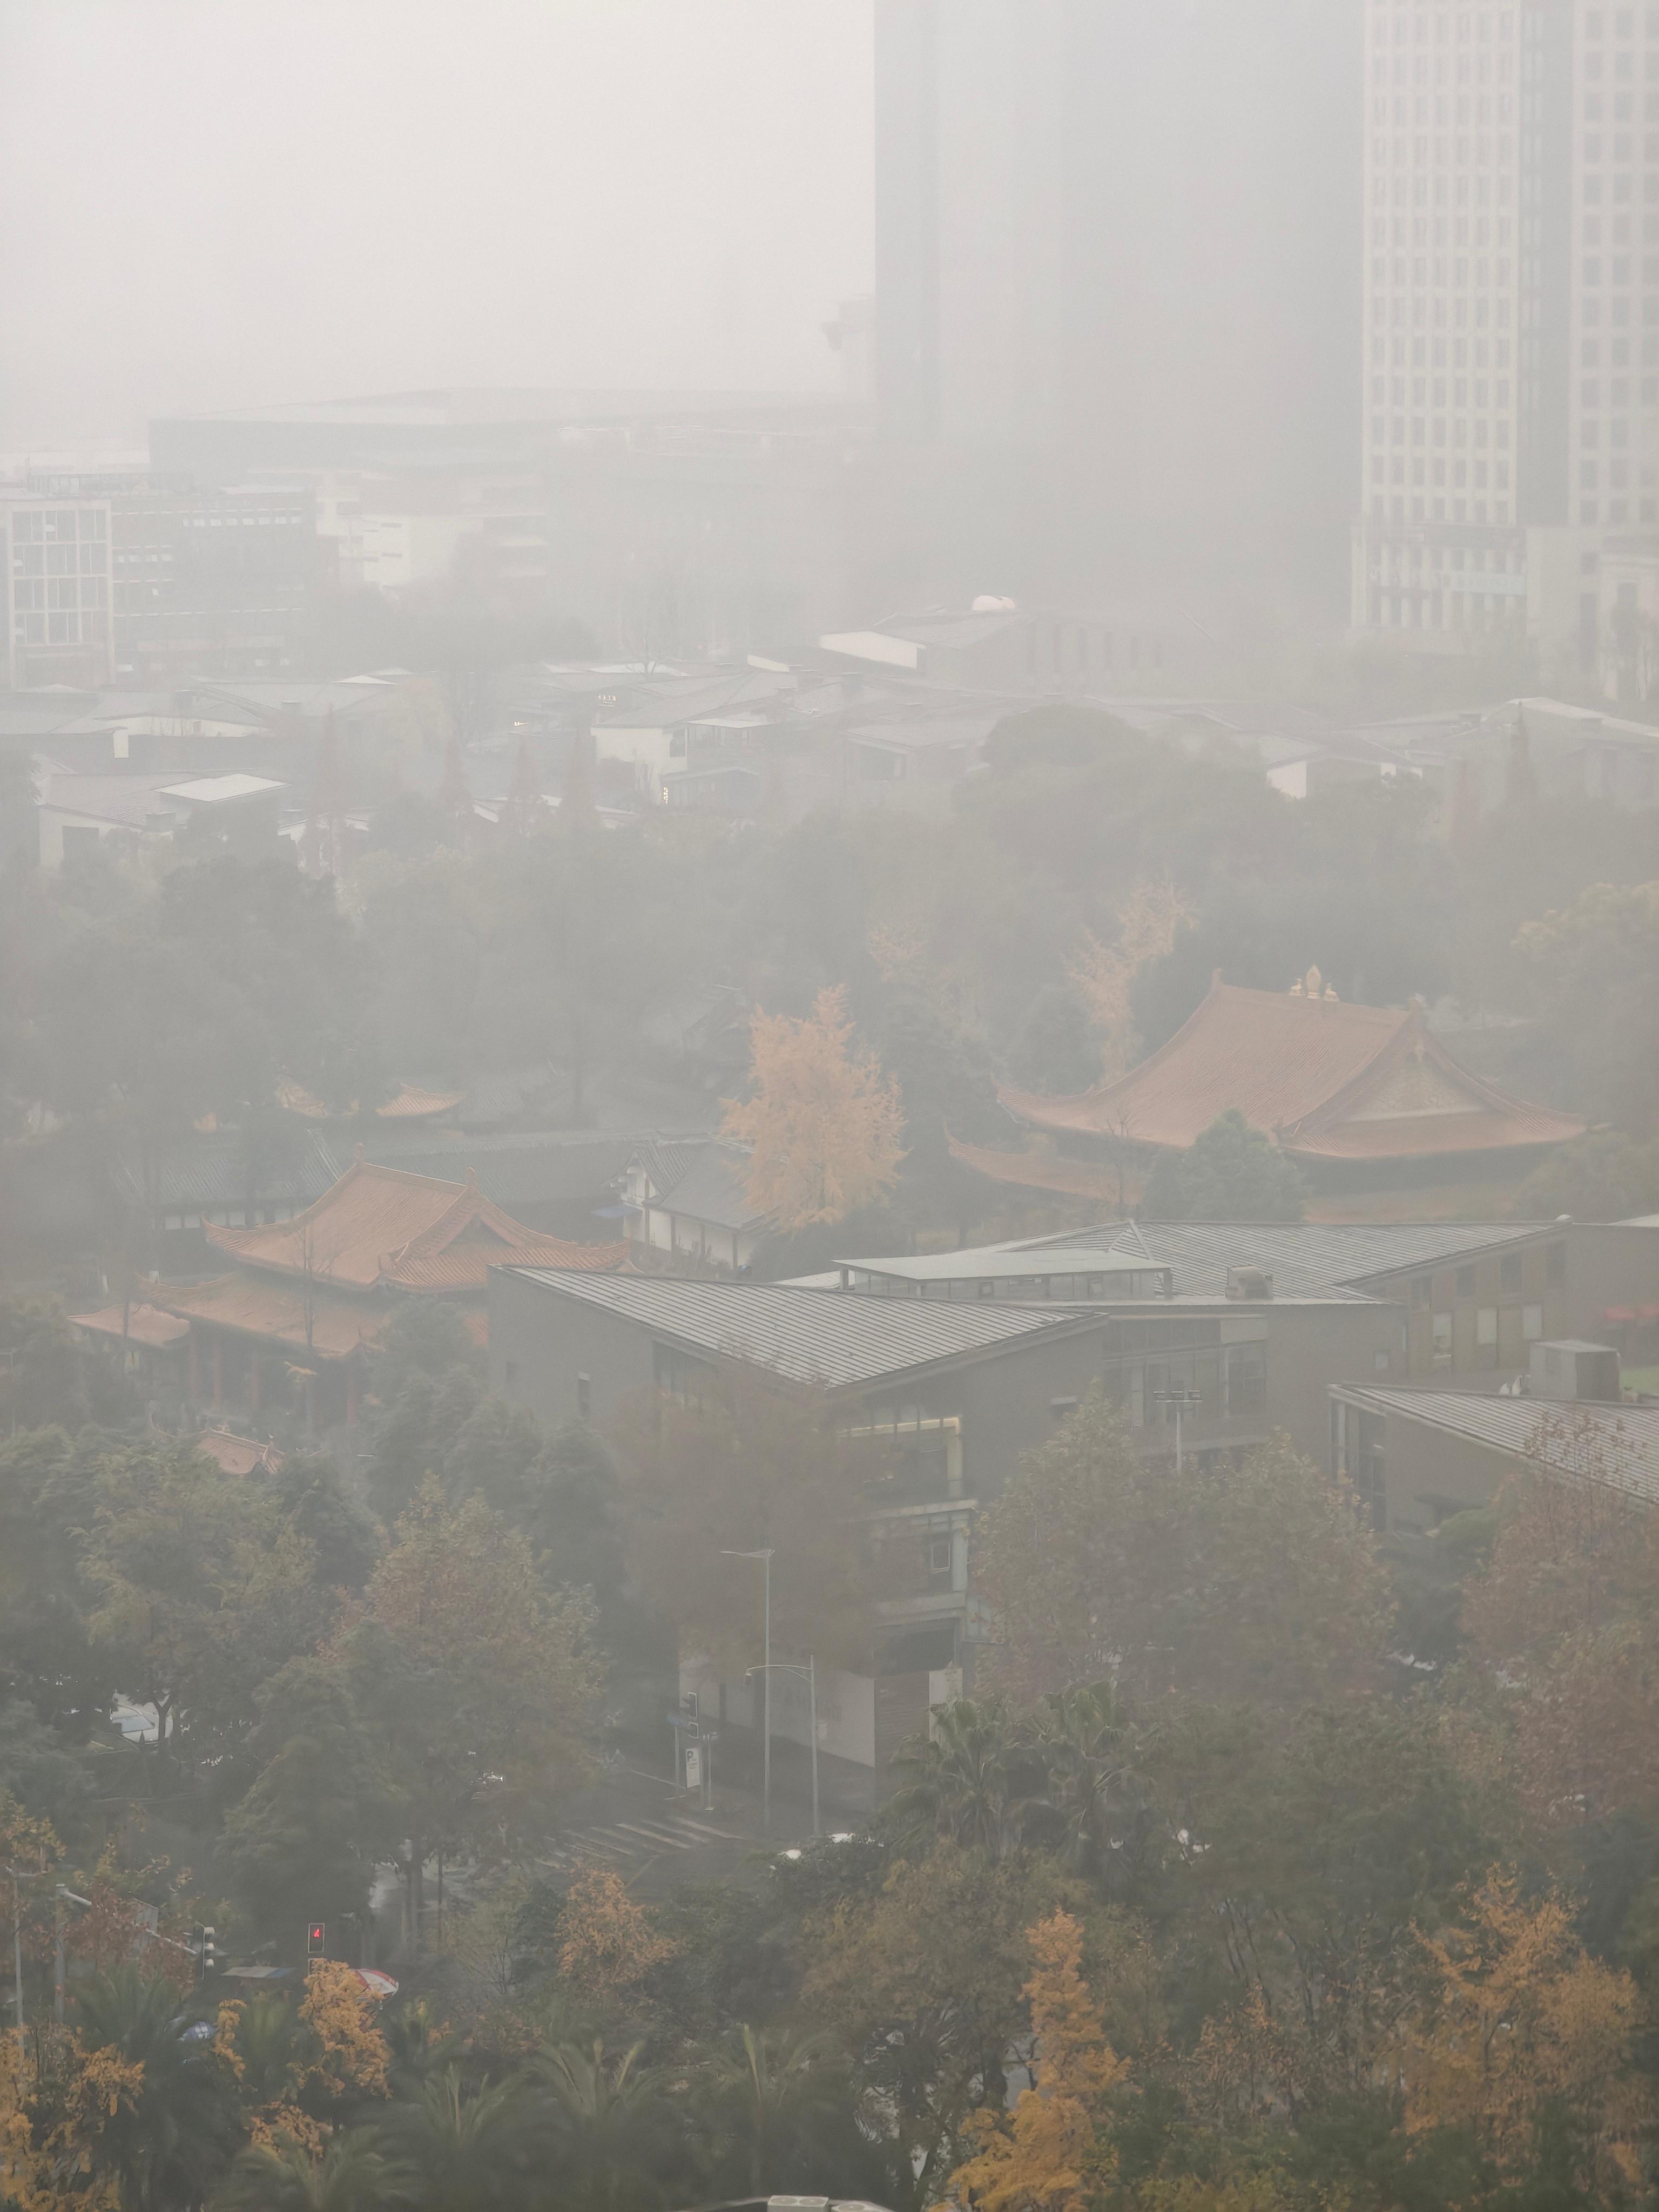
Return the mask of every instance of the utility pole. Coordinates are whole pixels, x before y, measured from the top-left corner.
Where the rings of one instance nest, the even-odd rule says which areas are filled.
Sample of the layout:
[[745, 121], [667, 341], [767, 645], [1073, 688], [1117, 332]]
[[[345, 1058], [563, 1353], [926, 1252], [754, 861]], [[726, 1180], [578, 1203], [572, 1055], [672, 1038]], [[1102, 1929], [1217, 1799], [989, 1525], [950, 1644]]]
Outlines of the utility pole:
[[721, 1555], [763, 1562], [763, 1659], [762, 1670], [763, 1687], [763, 1833], [769, 1837], [771, 1831], [770, 1802], [770, 1675], [769, 1582], [773, 1548], [769, 1547], [750, 1551], [724, 1551]]
[[1176, 1428], [1176, 1470], [1178, 1475], [1182, 1470], [1182, 1419], [1183, 1407], [1197, 1408], [1202, 1406], [1202, 1393], [1195, 1389], [1183, 1389], [1153, 1393], [1156, 1402], [1174, 1407]]

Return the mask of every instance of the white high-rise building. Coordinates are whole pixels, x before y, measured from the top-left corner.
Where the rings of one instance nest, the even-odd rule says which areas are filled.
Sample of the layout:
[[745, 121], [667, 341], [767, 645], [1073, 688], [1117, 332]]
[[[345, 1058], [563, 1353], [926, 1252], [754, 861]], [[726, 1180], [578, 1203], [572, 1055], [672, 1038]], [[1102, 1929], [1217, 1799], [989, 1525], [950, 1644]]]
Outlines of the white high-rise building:
[[1364, 405], [1360, 514], [1354, 533], [1353, 627], [1457, 649], [1482, 632], [1529, 637], [1547, 665], [1600, 668], [1607, 658], [1610, 612], [1603, 567], [1626, 563], [1629, 532], [1659, 529], [1659, 6], [1613, 6], [1572, 0], [1366, 0]]

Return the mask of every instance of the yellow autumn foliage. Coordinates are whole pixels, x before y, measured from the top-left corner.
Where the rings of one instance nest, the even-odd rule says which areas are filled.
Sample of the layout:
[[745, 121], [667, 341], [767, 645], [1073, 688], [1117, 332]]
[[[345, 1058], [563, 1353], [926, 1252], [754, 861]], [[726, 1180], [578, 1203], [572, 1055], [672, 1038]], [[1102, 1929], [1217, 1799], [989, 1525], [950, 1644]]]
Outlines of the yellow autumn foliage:
[[820, 991], [810, 1018], [755, 1014], [750, 1024], [751, 1097], [726, 1103], [724, 1130], [753, 1146], [746, 1194], [756, 1212], [771, 1215], [785, 1232], [837, 1221], [881, 1196], [894, 1185], [902, 1158], [902, 1111], [896, 1085], [884, 1076], [874, 1057], [854, 1048], [843, 988]]
[[1072, 1915], [1060, 1911], [1037, 1923], [1028, 1933], [1036, 1967], [1024, 1990], [1031, 2015], [1034, 2086], [1022, 2093], [1011, 2114], [983, 2109], [969, 2123], [976, 2154], [956, 2171], [947, 2185], [951, 2198], [985, 2212], [1082, 2212], [1110, 2172], [1110, 2157], [1102, 2137], [1109, 2094], [1126, 2078], [1128, 2069], [1109, 2045], [1097, 2004], [1081, 1976], [1082, 1927]]

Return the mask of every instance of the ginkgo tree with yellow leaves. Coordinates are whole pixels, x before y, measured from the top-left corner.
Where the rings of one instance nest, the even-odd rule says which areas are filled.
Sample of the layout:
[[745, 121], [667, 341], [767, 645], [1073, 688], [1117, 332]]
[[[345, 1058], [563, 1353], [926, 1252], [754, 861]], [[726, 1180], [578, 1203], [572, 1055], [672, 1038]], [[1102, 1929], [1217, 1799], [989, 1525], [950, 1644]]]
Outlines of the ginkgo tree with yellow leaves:
[[884, 1075], [874, 1056], [855, 1046], [843, 987], [820, 990], [809, 1018], [756, 1013], [750, 1025], [750, 1096], [726, 1103], [723, 1129], [752, 1146], [747, 1188], [749, 1204], [787, 1233], [836, 1222], [884, 1197], [895, 1185], [902, 1158], [903, 1113], [896, 1084]]

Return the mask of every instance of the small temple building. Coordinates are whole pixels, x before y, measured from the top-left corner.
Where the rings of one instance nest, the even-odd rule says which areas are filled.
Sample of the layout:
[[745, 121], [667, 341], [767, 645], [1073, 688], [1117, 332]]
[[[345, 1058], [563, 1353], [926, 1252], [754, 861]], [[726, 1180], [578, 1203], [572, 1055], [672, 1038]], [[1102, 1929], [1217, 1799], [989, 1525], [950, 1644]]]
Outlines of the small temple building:
[[1222, 1113], [1233, 1109], [1322, 1183], [1431, 1182], [1454, 1176], [1476, 1179], [1522, 1173], [1548, 1148], [1584, 1133], [1581, 1119], [1510, 1097], [1491, 1081], [1461, 1066], [1426, 1026], [1420, 1002], [1400, 1010], [1341, 1002], [1314, 967], [1286, 994], [1225, 985], [1217, 971], [1206, 997], [1173, 1037], [1127, 1074], [1078, 1096], [1052, 1097], [1005, 1088], [1002, 1103], [1027, 1126], [1052, 1134], [1085, 1159], [1127, 1146], [1149, 1158], [1164, 1151], [1187, 1151]]
[[283, 1222], [245, 1228], [204, 1227], [208, 1243], [233, 1264], [228, 1273], [204, 1283], [145, 1285], [146, 1303], [75, 1317], [75, 1326], [100, 1340], [121, 1342], [137, 1356], [164, 1354], [179, 1368], [182, 1393], [192, 1404], [258, 1414], [301, 1401], [309, 1429], [356, 1422], [378, 1339], [403, 1298], [437, 1297], [459, 1304], [474, 1334], [483, 1341], [488, 1270], [493, 1264], [613, 1271], [627, 1259], [626, 1244], [588, 1245], [545, 1235], [519, 1223], [484, 1197], [471, 1174], [459, 1183], [369, 1164], [359, 1148], [351, 1167], [313, 1205]]

